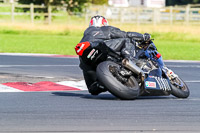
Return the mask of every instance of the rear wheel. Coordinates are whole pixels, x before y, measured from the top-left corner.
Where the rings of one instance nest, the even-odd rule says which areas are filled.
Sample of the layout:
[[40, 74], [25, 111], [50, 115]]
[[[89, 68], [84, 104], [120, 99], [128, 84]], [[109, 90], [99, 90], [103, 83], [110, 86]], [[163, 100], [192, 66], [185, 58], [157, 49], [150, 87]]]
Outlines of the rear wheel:
[[117, 64], [113, 62], [109, 61], [106, 61], [99, 64], [96, 71], [98, 80], [107, 88], [109, 92], [113, 94], [115, 96], [121, 99], [125, 100], [129, 100], [137, 98], [139, 94], [139, 86], [137, 81], [134, 77], [130, 75], [125, 77], [120, 74], [119, 71], [121, 71], [120, 65]]
[[179, 98], [187, 98], [189, 95], [190, 94], [189, 89], [186, 84], [181, 78], [178, 77], [174, 79], [171, 81], [172, 90], [171, 94]]

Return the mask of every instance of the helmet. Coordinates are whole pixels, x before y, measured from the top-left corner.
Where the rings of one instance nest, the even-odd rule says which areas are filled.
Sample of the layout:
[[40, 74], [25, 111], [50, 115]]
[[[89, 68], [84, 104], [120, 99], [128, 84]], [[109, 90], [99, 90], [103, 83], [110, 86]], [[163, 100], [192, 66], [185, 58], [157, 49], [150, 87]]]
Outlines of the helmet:
[[93, 16], [91, 19], [90, 24], [89, 22], [89, 26], [101, 27], [102, 26], [108, 26], [108, 22], [105, 17], [97, 15], [98, 16]]

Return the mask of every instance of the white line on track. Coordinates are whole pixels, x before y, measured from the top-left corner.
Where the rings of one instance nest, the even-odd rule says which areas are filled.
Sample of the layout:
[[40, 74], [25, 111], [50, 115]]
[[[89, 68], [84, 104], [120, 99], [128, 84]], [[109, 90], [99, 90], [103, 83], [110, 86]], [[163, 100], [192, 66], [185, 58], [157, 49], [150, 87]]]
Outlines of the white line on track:
[[200, 65], [167, 65], [167, 67], [171, 67], [182, 68], [200, 68]]
[[17, 89], [7, 86], [0, 84], [0, 92], [24, 92], [22, 91]]
[[191, 83], [200, 83], [200, 80], [195, 80], [191, 81], [186, 81], [184, 82]]
[[84, 80], [80, 80], [82, 81], [65, 81], [57, 82], [57, 84], [68, 86], [69, 86], [81, 89], [82, 90], [87, 90], [87, 88]]
[[200, 63], [200, 61], [186, 60], [164, 60], [164, 62], [168, 62], [181, 63]]

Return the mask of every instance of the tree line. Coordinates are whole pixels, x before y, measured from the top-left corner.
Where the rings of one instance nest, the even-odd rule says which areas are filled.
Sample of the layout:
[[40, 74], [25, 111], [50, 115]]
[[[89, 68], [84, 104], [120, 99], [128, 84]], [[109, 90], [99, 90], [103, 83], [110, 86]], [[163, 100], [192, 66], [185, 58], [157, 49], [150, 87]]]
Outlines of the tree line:
[[[47, 7], [51, 5], [56, 5], [56, 6], [60, 5], [65, 6], [67, 11], [70, 12], [82, 12], [85, 6], [90, 3], [93, 4], [104, 4], [108, 3], [108, 0], [18, 0], [18, 3], [23, 4], [28, 4], [32, 3], [38, 5], [42, 5], [42, 4], [46, 6]], [[48, 10], [47, 9], [43, 9], [44, 12]], [[36, 9], [36, 11], [40, 10], [41, 12], [41, 9]]]
[[200, 4], [200, 0], [166, 0], [166, 6], [172, 6], [177, 5], [181, 5], [194, 4]]
[[[108, 4], [108, 0], [18, 0], [18, 3], [24, 4], [28, 4], [33, 3], [33, 4], [42, 5], [42, 4], [48, 7], [51, 5], [61, 5], [66, 7], [66, 9], [69, 13], [72, 12], [82, 12], [84, 8], [85, 7], [89, 4], [95, 4], [99, 5]], [[200, 0], [166, 0], [166, 6], [182, 5], [193, 4], [200, 4]], [[38, 12], [37, 11], [47, 12], [47, 9], [37, 9], [34, 11]], [[23, 10], [26, 11], [26, 9]]]

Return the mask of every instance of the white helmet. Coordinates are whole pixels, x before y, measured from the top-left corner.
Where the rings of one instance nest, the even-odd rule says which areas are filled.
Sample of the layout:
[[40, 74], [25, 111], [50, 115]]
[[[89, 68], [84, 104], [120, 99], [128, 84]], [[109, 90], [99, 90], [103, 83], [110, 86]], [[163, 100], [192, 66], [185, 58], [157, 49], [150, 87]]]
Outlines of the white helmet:
[[101, 27], [102, 26], [108, 26], [108, 22], [105, 17], [97, 15], [98, 16], [93, 16], [91, 19], [90, 24], [89, 22], [89, 26]]

